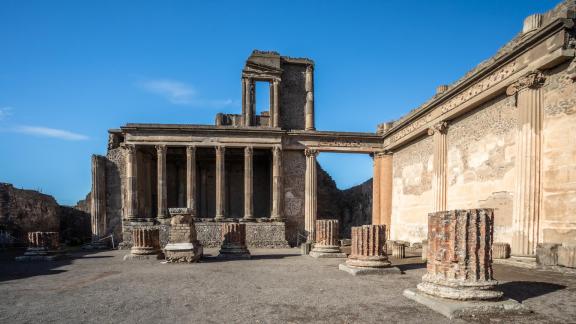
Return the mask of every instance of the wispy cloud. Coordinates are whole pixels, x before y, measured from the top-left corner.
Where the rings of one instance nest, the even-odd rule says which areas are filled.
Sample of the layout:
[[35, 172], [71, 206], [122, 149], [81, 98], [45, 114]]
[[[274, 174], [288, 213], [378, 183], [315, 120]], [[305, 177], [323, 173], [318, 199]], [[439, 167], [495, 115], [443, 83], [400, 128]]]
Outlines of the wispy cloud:
[[31, 135], [54, 138], [71, 141], [80, 141], [89, 139], [87, 136], [69, 131], [65, 130], [45, 127], [35, 126], [18, 126], [13, 129], [14, 132]]
[[7, 107], [7, 106], [5, 107], [0, 107], [0, 121], [4, 120], [9, 117], [12, 113], [13, 108], [11, 107]]
[[199, 107], [208, 107], [212, 108], [229, 106], [234, 104], [234, 101], [230, 99], [205, 99], [200, 97], [198, 92], [194, 86], [176, 80], [164, 79], [158, 79], [154, 80], [149, 80], [141, 82], [138, 85], [145, 90], [151, 93], [159, 95], [166, 98], [170, 103], [178, 105], [185, 105]]

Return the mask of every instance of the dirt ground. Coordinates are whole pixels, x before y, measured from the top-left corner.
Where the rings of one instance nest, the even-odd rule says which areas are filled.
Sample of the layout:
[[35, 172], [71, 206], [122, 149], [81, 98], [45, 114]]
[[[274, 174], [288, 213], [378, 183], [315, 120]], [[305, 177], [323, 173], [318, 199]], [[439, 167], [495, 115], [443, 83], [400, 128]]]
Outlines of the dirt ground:
[[[259, 323], [442, 323], [449, 322], [445, 317], [402, 296], [402, 290], [416, 286], [426, 269], [417, 256], [393, 261], [405, 274], [398, 275], [354, 277], [337, 269], [343, 259], [316, 259], [300, 255], [297, 249], [274, 250], [266, 249], [252, 249], [253, 260], [219, 261], [209, 257], [197, 264], [163, 264], [159, 261], [121, 261], [126, 251], [107, 251], [92, 253], [73, 253], [71, 259], [57, 262], [17, 263], [12, 258], [22, 251], [0, 252], [0, 323]], [[534, 314], [509, 317], [489, 316], [451, 322], [456, 323], [482, 322], [507, 323], [576, 323], [576, 275], [564, 275], [556, 272], [528, 270], [495, 264], [495, 275], [507, 295], [530, 307]], [[218, 250], [208, 249], [207, 254], [215, 255]]]

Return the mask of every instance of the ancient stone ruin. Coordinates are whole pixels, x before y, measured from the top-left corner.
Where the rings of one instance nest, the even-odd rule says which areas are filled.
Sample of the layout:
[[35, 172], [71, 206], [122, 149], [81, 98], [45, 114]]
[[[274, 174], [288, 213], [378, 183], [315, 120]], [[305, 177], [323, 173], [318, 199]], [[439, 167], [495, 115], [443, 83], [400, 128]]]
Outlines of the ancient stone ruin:
[[140, 228], [136, 228], [132, 230], [132, 241], [133, 243], [129, 253], [124, 258], [124, 260], [138, 260], [159, 259], [163, 258], [160, 243], [159, 229], [155, 228], [146, 228], [142, 227]]
[[192, 216], [186, 208], [182, 209], [170, 209], [171, 218], [171, 222], [169, 242], [164, 248], [164, 254], [167, 262], [175, 263], [182, 262], [188, 263], [197, 262], [201, 257], [203, 253], [203, 247], [197, 239], [196, 230]]
[[60, 249], [60, 238], [58, 232], [29, 232], [27, 236], [28, 246], [23, 256], [16, 257], [16, 261], [52, 261], [64, 257], [64, 255]]
[[246, 245], [246, 224], [238, 223], [224, 223], [221, 225], [222, 229], [222, 245], [218, 257], [226, 259], [250, 259], [251, 255]]
[[338, 240], [339, 230], [339, 220], [328, 219], [326, 220], [316, 220], [316, 240], [313, 248], [310, 252], [310, 256], [317, 258], [333, 258], [335, 257], [346, 258], [346, 254], [341, 252]]
[[395, 267], [391, 267], [391, 263], [388, 259], [386, 251], [386, 225], [365, 225], [352, 228], [352, 240], [351, 253], [348, 257], [345, 264], [340, 264], [339, 269], [354, 275], [394, 273], [400, 273], [399, 269]]

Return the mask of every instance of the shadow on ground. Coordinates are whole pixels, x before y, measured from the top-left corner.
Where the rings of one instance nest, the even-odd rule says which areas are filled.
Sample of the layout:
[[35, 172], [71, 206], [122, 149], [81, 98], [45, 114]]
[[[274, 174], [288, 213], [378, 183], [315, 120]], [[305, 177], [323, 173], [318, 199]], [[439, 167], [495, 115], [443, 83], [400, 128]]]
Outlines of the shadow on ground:
[[511, 281], [499, 285], [499, 290], [503, 291], [506, 296], [515, 300], [522, 303], [524, 301], [528, 299], [537, 297], [551, 293], [556, 291], [561, 290], [566, 288], [566, 286], [552, 283], [543, 282], [521, 281]]

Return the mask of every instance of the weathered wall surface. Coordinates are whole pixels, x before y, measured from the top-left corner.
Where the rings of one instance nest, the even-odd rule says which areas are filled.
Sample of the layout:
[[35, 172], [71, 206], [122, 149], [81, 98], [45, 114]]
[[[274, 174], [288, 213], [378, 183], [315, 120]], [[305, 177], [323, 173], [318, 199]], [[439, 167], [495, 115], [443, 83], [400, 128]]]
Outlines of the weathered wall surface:
[[286, 238], [291, 245], [296, 245], [298, 233], [304, 235], [304, 198], [306, 159], [302, 151], [283, 151], [283, 158], [284, 192], [284, 216], [286, 219]]
[[576, 60], [570, 64], [566, 63], [546, 72], [547, 78], [545, 85], [542, 90], [543, 98], [542, 167], [542, 202], [540, 218], [540, 241], [547, 243], [576, 243], [576, 106], [576, 82], [572, 79], [576, 70]]
[[427, 232], [427, 214], [432, 211], [432, 182], [433, 156], [432, 137], [426, 136], [394, 152], [393, 167], [392, 218], [392, 224], [390, 230], [390, 238], [394, 240], [420, 241], [426, 238]]
[[116, 147], [118, 148], [109, 149], [107, 154], [108, 162], [106, 166], [106, 214], [108, 227], [106, 235], [112, 232], [115, 236], [115, 240], [121, 241], [122, 233], [122, 218], [123, 210], [122, 208], [125, 197], [125, 161], [124, 152], [121, 147]]
[[494, 231], [495, 241], [511, 243], [513, 194], [514, 190], [515, 131], [517, 122], [517, 110], [514, 97], [502, 95], [486, 103], [469, 114], [450, 122], [447, 133], [447, 209], [495, 208], [495, 222]]
[[305, 82], [306, 66], [304, 65], [292, 64], [283, 64], [282, 82], [280, 84], [280, 124], [283, 129], [305, 129], [305, 115], [306, 95]]

